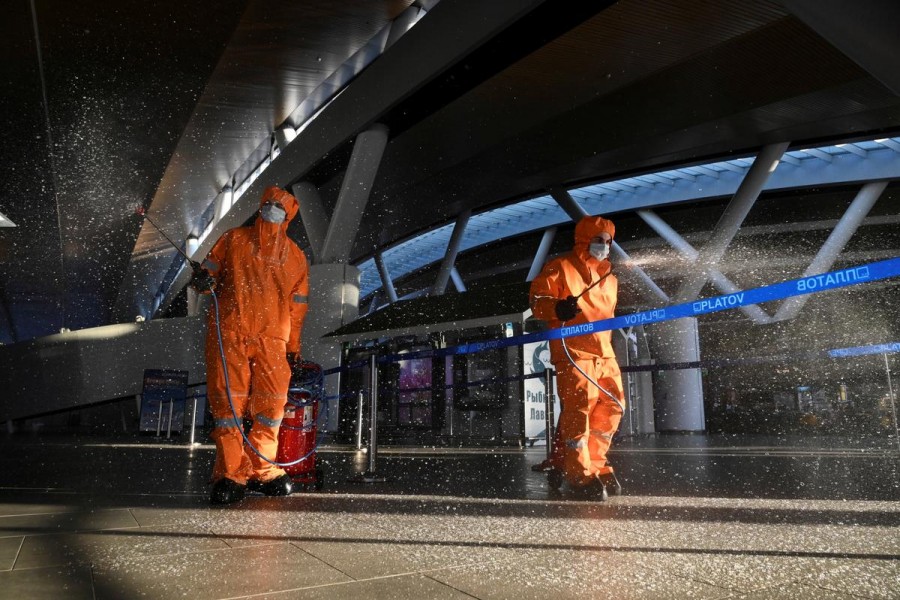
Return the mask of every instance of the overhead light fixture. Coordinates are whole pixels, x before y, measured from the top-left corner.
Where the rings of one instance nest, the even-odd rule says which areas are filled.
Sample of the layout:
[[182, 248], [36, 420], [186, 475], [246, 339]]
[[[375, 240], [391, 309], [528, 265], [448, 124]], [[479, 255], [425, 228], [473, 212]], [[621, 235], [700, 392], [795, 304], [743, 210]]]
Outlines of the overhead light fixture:
[[7, 218], [4, 214], [0, 213], [0, 227], [16, 227], [16, 224], [12, 222], [9, 218]]

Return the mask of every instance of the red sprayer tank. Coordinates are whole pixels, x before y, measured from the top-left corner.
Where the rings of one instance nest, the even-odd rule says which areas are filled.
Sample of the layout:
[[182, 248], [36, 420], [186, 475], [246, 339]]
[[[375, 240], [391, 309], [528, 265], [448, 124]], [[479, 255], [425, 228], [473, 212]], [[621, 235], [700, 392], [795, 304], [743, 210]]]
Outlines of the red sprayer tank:
[[320, 365], [309, 361], [301, 361], [292, 366], [292, 375], [288, 395], [288, 400], [278, 437], [277, 463], [300, 462], [283, 468], [296, 484], [314, 484], [317, 489], [321, 489], [323, 482], [323, 472], [316, 464], [317, 424], [319, 405], [323, 397], [324, 388], [322, 369]]

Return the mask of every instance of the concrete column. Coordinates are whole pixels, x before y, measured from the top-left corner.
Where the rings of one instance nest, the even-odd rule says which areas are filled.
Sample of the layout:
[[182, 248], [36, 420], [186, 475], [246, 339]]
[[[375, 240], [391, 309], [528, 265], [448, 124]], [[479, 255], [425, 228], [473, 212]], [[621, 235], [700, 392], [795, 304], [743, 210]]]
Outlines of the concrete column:
[[319, 263], [342, 263], [347, 261], [361, 221], [383, 153], [387, 143], [389, 131], [387, 127], [381, 124], [375, 124], [369, 129], [359, 134], [355, 141], [351, 158], [346, 171], [337, 203], [323, 245]]
[[[358, 318], [359, 312], [359, 294], [360, 272], [355, 266], [343, 264], [321, 264], [311, 266], [309, 277], [310, 283], [309, 308], [302, 334], [302, 354], [305, 359], [314, 361], [326, 369], [339, 366], [341, 362], [341, 348], [340, 343], [325, 341], [321, 337]], [[327, 432], [337, 430], [339, 400], [329, 402], [328, 416], [322, 415], [322, 425]], [[340, 374], [325, 377], [325, 395], [329, 397], [338, 395], [340, 388]]]
[[451, 269], [450, 276], [452, 281], [457, 292], [466, 292], [467, 290], [464, 281], [455, 266]]
[[588, 215], [584, 208], [565, 190], [555, 188], [550, 190], [550, 194], [553, 198], [572, 220], [577, 223], [580, 219]]
[[448, 248], [441, 266], [436, 280], [431, 291], [431, 295], [439, 295], [443, 294], [449, 281], [451, 274], [468, 221], [471, 215], [471, 210], [466, 210], [458, 216], [448, 244]]
[[547, 260], [548, 254], [556, 233], [557, 227], [551, 227], [545, 230], [541, 241], [532, 263], [532, 265], [526, 278], [526, 282], [531, 282], [539, 274]]
[[[656, 426], [658, 431], [699, 432], [705, 430], [705, 420], [701, 374], [699, 369], [662, 370], [657, 373], [655, 394], [656, 416]], [[662, 322], [649, 326], [656, 340], [655, 349], [658, 364], [700, 361], [697, 320], [693, 318], [683, 318], [677, 320]]]
[[310, 182], [302, 181], [291, 186], [291, 191], [298, 201], [300, 218], [312, 248], [313, 255], [310, 259], [318, 262], [328, 232], [329, 220], [322, 203], [318, 188]]
[[[698, 251], [660, 217], [654, 212], [650, 210], [638, 210], [638, 215], [658, 234], [690, 262], [695, 262], [699, 255]], [[725, 294], [730, 294], [741, 290], [716, 268], [710, 268], [709, 273], [710, 279], [719, 291]], [[769, 323], [771, 319], [763, 309], [757, 305], [741, 306], [739, 309], [756, 323], [761, 324]]]
[[[804, 279], [829, 271], [849, 240], [864, 220], [886, 187], [887, 181], [867, 183], [862, 187], [803, 275]], [[791, 297], [785, 300], [779, 308], [774, 318], [775, 321], [794, 319], [810, 297], [807, 295]]]
[[390, 274], [384, 262], [383, 257], [381, 252], [377, 252], [374, 257], [374, 260], [378, 270], [382, 283], [384, 289], [390, 302], [392, 303], [397, 301], [398, 299]]
[[[634, 393], [636, 397], [634, 411], [635, 431], [636, 435], [648, 435], [656, 433], [654, 395], [652, 373], [648, 371], [630, 373], [633, 378]], [[643, 366], [653, 365], [655, 361], [649, 358], [638, 358], [634, 365]]]
[[687, 277], [675, 297], [676, 304], [695, 300], [708, 279], [708, 272], [722, 257], [770, 177], [788, 146], [788, 141], [764, 147], [757, 156], [713, 230], [712, 236], [702, 249], [695, 264], [697, 269]]
[[[631, 381], [632, 373], [624, 372], [622, 376], [623, 389], [625, 397], [625, 411], [619, 426], [618, 431], [618, 435], [629, 436], [636, 434], [636, 425], [634, 417], [634, 403], [636, 399], [632, 391]], [[632, 364], [632, 344], [625, 329], [621, 329], [612, 331], [611, 342], [619, 365], [624, 367]]]

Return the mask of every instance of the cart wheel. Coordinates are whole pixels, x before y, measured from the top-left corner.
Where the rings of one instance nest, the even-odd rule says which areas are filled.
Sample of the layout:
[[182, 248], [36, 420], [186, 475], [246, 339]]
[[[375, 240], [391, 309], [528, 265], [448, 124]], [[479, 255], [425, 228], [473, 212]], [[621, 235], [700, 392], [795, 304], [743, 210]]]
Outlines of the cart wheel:
[[315, 468], [315, 479], [314, 486], [316, 490], [321, 490], [324, 485], [324, 470], [320, 467]]
[[558, 469], [554, 468], [547, 472], [547, 476], [548, 484], [552, 489], [556, 490], [560, 489], [563, 483], [563, 473]]

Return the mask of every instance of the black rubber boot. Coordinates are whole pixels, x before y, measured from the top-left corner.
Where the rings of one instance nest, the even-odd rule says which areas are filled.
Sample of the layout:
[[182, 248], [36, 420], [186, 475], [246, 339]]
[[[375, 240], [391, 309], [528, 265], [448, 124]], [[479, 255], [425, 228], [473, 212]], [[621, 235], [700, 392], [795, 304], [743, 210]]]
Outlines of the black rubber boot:
[[551, 459], [547, 459], [539, 463], [535, 464], [531, 466], [531, 470], [535, 472], [549, 472], [555, 469], [556, 467]]
[[562, 487], [564, 480], [564, 476], [561, 470], [554, 468], [547, 472], [547, 478], [549, 487], [554, 490], [558, 490]]
[[249, 480], [247, 486], [250, 491], [261, 493], [267, 496], [286, 496], [292, 493], [293, 487], [293, 483], [291, 478], [288, 474], [284, 474], [268, 482], [262, 482], [258, 480]]
[[603, 483], [607, 490], [609, 495], [616, 496], [620, 496], [622, 493], [622, 487], [614, 472], [598, 476]]
[[584, 485], [576, 486], [572, 486], [572, 494], [575, 498], [587, 500], [594, 500], [603, 502], [608, 500], [608, 492], [600, 476], [596, 476]]
[[210, 499], [210, 504], [215, 505], [225, 505], [235, 503], [240, 501], [245, 497], [246, 487], [228, 478], [222, 478], [216, 482], [213, 486]]

